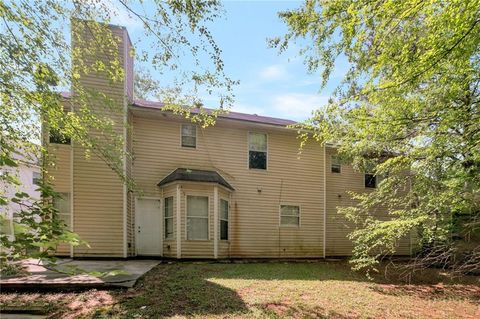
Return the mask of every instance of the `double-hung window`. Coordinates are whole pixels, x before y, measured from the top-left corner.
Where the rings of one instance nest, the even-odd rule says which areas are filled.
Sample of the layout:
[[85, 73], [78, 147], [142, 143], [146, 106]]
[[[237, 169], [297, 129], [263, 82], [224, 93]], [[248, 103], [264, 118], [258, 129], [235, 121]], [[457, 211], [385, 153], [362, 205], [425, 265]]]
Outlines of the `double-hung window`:
[[57, 210], [59, 219], [65, 223], [70, 229], [71, 225], [71, 214], [70, 197], [70, 193], [60, 193], [61, 197], [53, 199], [53, 205]]
[[32, 172], [32, 183], [35, 185], [40, 185], [41, 181], [41, 173], [37, 172]]
[[187, 198], [187, 240], [208, 240], [208, 224], [209, 220], [208, 215], [208, 197], [200, 196], [192, 196], [188, 195]]
[[197, 135], [196, 130], [196, 126], [191, 124], [182, 124], [181, 131], [181, 143], [182, 147], [195, 148], [196, 148], [196, 137]]
[[229, 240], [229, 202], [226, 200], [221, 199], [220, 202], [220, 240]]
[[261, 133], [249, 132], [249, 169], [260, 169], [267, 170], [267, 134]]
[[50, 129], [49, 134], [49, 142], [53, 144], [67, 144], [67, 145], [71, 144], [71, 138], [61, 133], [60, 130], [56, 129]]
[[173, 231], [174, 227], [173, 226], [173, 197], [168, 197], [164, 199], [164, 238], [167, 239], [173, 239], [174, 234]]
[[281, 205], [280, 208], [280, 225], [283, 226], [297, 226], [297, 228], [300, 224], [300, 208], [299, 206], [289, 205]]
[[331, 159], [331, 172], [334, 173], [341, 173], [341, 163], [338, 157], [339, 156], [332, 156]]

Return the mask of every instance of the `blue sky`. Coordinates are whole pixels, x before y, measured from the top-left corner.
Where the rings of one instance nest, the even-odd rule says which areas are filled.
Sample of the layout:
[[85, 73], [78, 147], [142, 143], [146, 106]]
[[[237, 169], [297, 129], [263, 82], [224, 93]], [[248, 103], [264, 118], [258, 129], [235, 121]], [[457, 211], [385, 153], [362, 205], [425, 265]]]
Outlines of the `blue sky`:
[[[346, 69], [346, 63], [339, 62], [326, 88], [320, 90], [320, 74], [307, 74], [302, 58], [298, 57], [294, 49], [281, 55], [274, 49], [268, 48], [267, 43], [267, 38], [281, 35], [285, 33], [287, 29], [277, 15], [279, 11], [296, 8], [302, 3], [298, 1], [225, 1], [225, 16], [215, 21], [210, 30], [223, 52], [223, 57], [227, 74], [231, 78], [240, 80], [240, 84], [235, 88], [236, 102], [232, 109], [236, 111], [291, 119], [299, 121], [308, 118], [312, 110], [324, 106], [333, 89], [340, 81]], [[121, 20], [119, 24], [126, 25], [135, 43], [135, 25], [129, 25], [128, 20]], [[209, 100], [205, 98], [205, 105], [209, 106]]]

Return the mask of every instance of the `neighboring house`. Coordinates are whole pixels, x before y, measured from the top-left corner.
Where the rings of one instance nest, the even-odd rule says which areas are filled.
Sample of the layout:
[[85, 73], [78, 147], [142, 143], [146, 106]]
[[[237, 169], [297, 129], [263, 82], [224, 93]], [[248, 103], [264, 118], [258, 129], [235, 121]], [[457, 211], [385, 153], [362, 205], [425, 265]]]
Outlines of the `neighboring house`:
[[4, 166], [0, 167], [0, 175], [8, 173], [17, 177], [20, 184], [19, 186], [6, 183], [0, 179], [0, 196], [7, 198], [9, 204], [5, 206], [0, 205], [0, 214], [5, 218], [5, 222], [2, 226], [2, 233], [6, 234], [13, 235], [13, 219], [16, 213], [20, 211], [21, 208], [19, 204], [11, 201], [12, 198], [15, 197], [15, 193], [20, 192], [27, 193], [32, 200], [39, 199], [40, 195], [37, 184], [38, 184], [41, 178], [41, 172], [38, 161], [36, 156], [31, 154], [26, 154], [22, 151], [18, 150], [13, 156], [17, 161], [19, 167], [10, 167]]
[[[122, 27], [109, 26], [120, 41], [118, 50], [126, 72], [123, 83], [112, 84], [102, 78], [91, 75], [81, 77], [84, 87], [102, 90], [122, 106], [122, 114], [111, 114], [119, 133], [123, 135], [126, 150], [134, 154], [133, 159], [124, 158], [124, 173], [135, 181], [140, 191], [130, 192], [117, 175], [95, 156], [86, 159], [82, 147], [68, 141], [50, 140], [50, 147], [58, 163], [51, 171], [55, 188], [65, 199], [61, 211], [66, 220], [70, 220], [70, 228], [89, 243], [91, 247], [62, 247], [58, 253], [73, 256], [129, 257], [139, 255], [178, 258], [266, 258], [346, 256], [351, 254], [352, 245], [347, 235], [351, 229], [343, 217], [337, 214], [336, 207], [353, 203], [346, 191], [365, 191], [376, 186], [376, 177], [353, 171], [351, 166], [342, 165], [335, 159], [335, 149], [312, 142], [308, 143], [300, 154], [296, 130], [285, 127], [294, 121], [233, 112], [219, 116], [216, 125], [204, 129], [168, 111], [162, 111], [162, 103], [133, 99], [133, 60], [127, 55], [131, 45], [127, 31]], [[397, 254], [408, 255], [410, 250], [409, 238], [399, 244]], [[66, 108], [76, 107], [69, 102], [72, 92], [64, 95]], [[90, 107], [97, 107], [94, 101]]]

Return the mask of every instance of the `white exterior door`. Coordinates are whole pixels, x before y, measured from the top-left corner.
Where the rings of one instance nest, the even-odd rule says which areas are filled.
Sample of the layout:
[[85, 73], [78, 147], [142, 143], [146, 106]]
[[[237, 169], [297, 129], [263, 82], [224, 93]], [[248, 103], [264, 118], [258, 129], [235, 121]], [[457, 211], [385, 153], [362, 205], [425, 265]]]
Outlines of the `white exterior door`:
[[144, 199], [137, 199], [136, 206], [136, 223], [135, 227], [136, 235], [136, 247], [138, 255], [153, 256], [161, 256], [163, 253], [163, 236], [161, 202], [159, 199]]

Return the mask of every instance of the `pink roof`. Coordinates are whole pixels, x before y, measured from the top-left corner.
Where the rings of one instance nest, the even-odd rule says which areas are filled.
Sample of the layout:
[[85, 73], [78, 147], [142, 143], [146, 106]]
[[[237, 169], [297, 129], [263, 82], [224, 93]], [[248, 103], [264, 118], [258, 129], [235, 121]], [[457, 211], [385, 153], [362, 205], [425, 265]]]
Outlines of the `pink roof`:
[[[284, 126], [295, 124], [298, 122], [290, 120], [271, 117], [257, 115], [255, 114], [249, 114], [229, 111], [228, 113], [220, 114], [219, 117], [229, 119], [243, 121], [265, 124], [271, 125]], [[133, 106], [152, 109], [161, 109], [165, 104], [161, 102], [142, 100], [144, 99], [137, 99], [133, 101]], [[206, 111], [212, 111], [212, 109], [205, 108]], [[195, 113], [195, 110], [191, 111]]]

